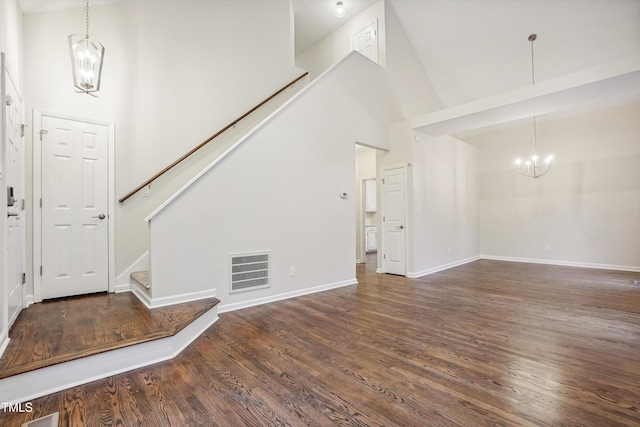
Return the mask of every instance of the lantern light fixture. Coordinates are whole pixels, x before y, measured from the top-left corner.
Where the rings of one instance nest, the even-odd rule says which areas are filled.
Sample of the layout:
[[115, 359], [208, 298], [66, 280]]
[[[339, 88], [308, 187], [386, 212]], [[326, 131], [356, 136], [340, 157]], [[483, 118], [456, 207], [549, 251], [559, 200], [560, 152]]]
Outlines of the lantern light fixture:
[[74, 86], [77, 93], [85, 93], [94, 96], [100, 90], [101, 78], [105, 49], [102, 44], [90, 38], [89, 33], [90, 20], [89, 19], [89, 0], [85, 0], [85, 5], [84, 9], [86, 20], [86, 31], [84, 36], [77, 34], [73, 34], [68, 36], [70, 55], [73, 73]]
[[344, 17], [346, 13], [343, 2], [342, 1], [338, 1], [336, 5], [335, 16], [339, 18], [340, 18]]

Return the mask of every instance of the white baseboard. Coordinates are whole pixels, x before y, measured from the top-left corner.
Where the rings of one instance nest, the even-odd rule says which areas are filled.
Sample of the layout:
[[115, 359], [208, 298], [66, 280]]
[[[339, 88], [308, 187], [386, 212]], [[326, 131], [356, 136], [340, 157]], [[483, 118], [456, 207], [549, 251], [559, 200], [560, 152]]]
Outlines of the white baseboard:
[[168, 297], [154, 298], [148, 295], [136, 286], [132, 286], [131, 290], [134, 294], [147, 308], [152, 309], [172, 305], [216, 297], [216, 289], [212, 289], [203, 291], [181, 294]]
[[219, 313], [228, 312], [251, 307], [296, 297], [315, 293], [347, 286], [359, 283], [356, 278], [347, 280], [318, 286], [290, 292], [255, 299], [236, 303], [226, 304], [220, 304], [219, 309]]
[[459, 266], [468, 263], [478, 260], [481, 257], [477, 256], [464, 259], [455, 261], [425, 270], [414, 272], [407, 273], [406, 277], [411, 278], [417, 278], [445, 270]]
[[487, 255], [480, 255], [479, 259], [496, 260], [501, 261], [529, 263], [553, 265], [575, 267], [598, 269], [640, 272], [640, 266], [629, 266], [608, 264], [590, 263], [570, 261], [556, 260], [542, 259], [528, 258], [510, 257]]
[[53, 393], [110, 376], [174, 358], [194, 340], [219, 319], [216, 306], [194, 321], [174, 336], [122, 348], [99, 354], [82, 358], [17, 375], [0, 380], [0, 402], [24, 402]]
[[131, 290], [132, 286], [131, 287], [130, 277], [131, 273], [137, 271], [144, 271], [149, 270], [149, 251], [146, 251], [142, 256], [133, 263], [124, 271], [116, 277], [116, 292], [122, 292]]
[[34, 304], [34, 295], [28, 294], [25, 297], [25, 306], [22, 308], [25, 309]]

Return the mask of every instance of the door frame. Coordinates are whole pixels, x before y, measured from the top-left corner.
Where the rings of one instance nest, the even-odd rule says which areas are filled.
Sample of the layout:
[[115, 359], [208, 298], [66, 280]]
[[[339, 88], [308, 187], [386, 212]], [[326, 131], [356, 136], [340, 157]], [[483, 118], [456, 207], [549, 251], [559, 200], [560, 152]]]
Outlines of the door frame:
[[69, 120], [108, 127], [108, 153], [107, 157], [108, 165], [107, 171], [108, 175], [108, 207], [109, 211], [108, 218], [108, 292], [112, 293], [116, 291], [115, 260], [115, 203], [116, 199], [115, 192], [115, 123], [111, 121], [89, 119], [66, 114], [34, 109], [33, 114], [33, 129], [32, 133], [33, 151], [33, 196], [32, 200], [33, 212], [33, 268], [34, 302], [42, 302], [42, 277], [39, 272], [42, 264], [42, 210], [40, 206], [40, 200], [42, 196], [42, 143], [40, 136], [42, 117], [47, 116], [58, 119]]
[[[381, 168], [381, 179], [384, 180], [385, 171], [396, 169], [403, 169], [404, 175], [404, 198], [403, 202], [404, 206], [404, 271], [403, 277], [407, 275], [407, 259], [409, 255], [409, 243], [408, 232], [410, 228], [407, 220], [408, 216], [407, 178], [407, 171], [408, 169], [406, 164], [400, 164], [396, 165], [388, 165]], [[385, 183], [383, 183], [380, 193], [381, 198], [380, 209], [382, 218], [378, 219], [381, 225], [381, 232], [379, 232], [379, 247], [382, 247], [382, 251], [378, 250], [378, 268], [381, 273], [386, 273], [385, 263], [383, 258], [386, 245], [386, 221], [384, 221], [386, 214], [385, 210], [386, 204], [386, 199], [384, 187]]]

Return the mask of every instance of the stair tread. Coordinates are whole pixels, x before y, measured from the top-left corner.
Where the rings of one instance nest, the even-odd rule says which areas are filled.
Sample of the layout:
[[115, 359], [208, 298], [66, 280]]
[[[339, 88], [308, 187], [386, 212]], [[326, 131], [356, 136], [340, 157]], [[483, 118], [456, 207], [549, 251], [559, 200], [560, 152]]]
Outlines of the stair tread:
[[144, 287], [147, 287], [149, 284], [149, 271], [135, 271], [137, 272], [132, 272], [130, 276], [134, 281], [138, 283]]

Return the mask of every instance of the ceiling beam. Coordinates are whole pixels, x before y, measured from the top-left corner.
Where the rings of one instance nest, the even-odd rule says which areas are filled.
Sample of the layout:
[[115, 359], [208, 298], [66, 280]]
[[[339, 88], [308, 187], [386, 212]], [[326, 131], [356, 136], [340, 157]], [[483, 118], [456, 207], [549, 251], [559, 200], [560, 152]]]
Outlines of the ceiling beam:
[[635, 55], [621, 60], [561, 77], [468, 103], [427, 114], [410, 120], [413, 129], [432, 136], [437, 136], [457, 133], [564, 110], [594, 102], [609, 101], [614, 98], [628, 99], [629, 95], [637, 95], [640, 99], [640, 55]]

